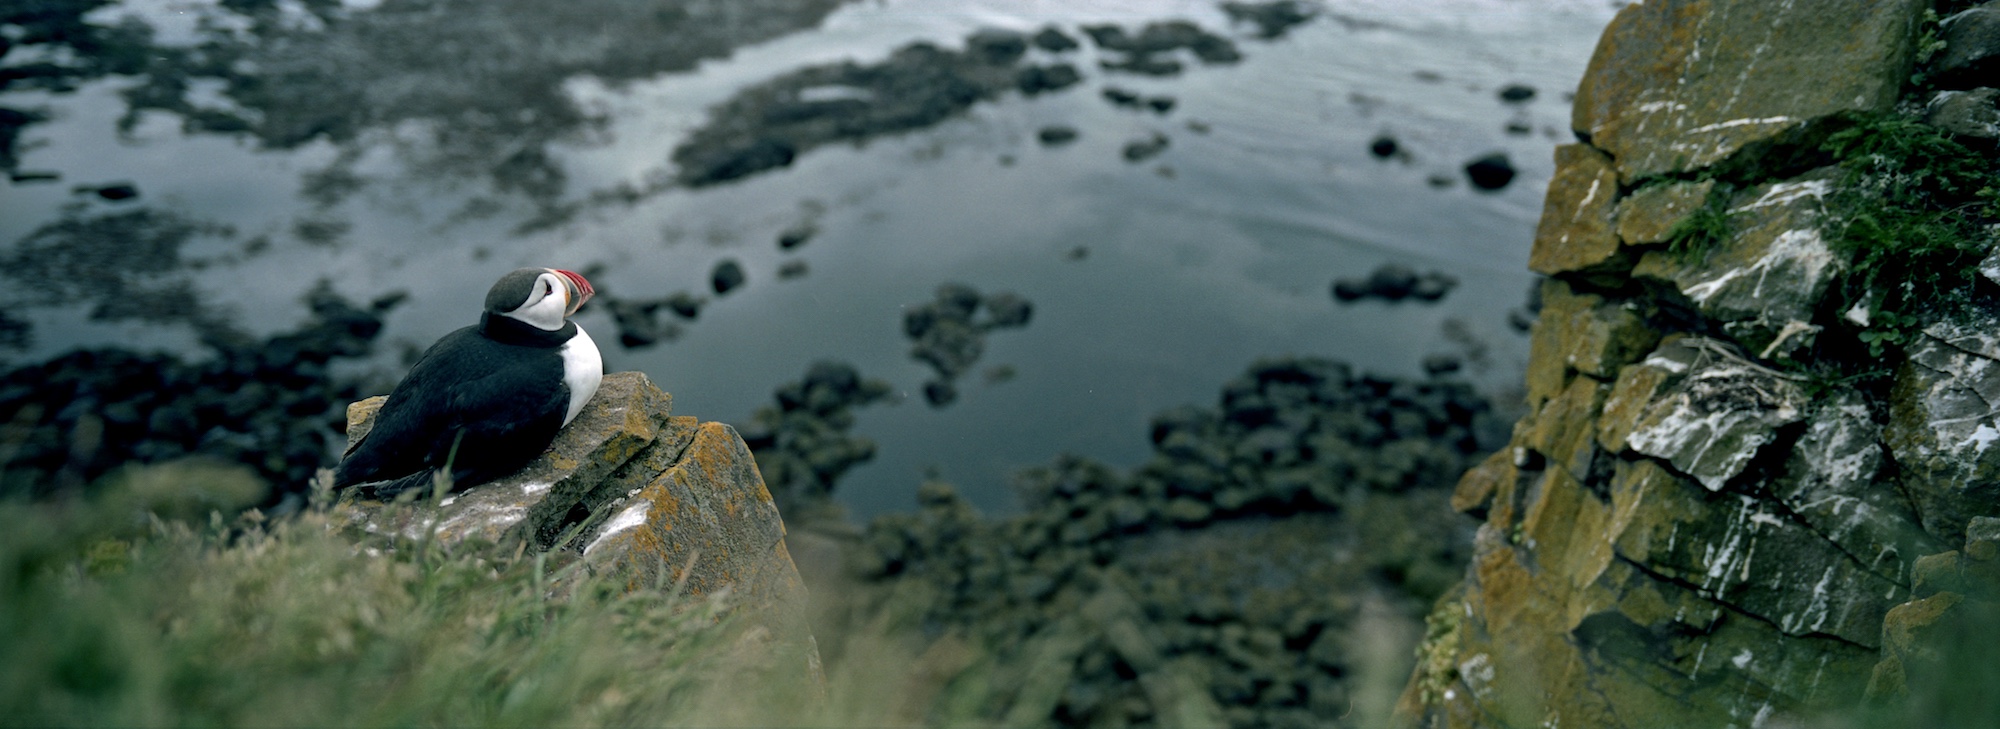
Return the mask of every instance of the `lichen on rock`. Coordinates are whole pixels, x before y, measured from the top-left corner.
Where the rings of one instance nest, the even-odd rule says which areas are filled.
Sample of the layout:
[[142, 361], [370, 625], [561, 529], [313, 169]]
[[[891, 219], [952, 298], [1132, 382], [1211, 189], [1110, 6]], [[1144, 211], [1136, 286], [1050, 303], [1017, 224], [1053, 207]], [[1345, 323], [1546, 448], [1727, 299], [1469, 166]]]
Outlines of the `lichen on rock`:
[[1614, 159], [1620, 179], [1628, 185], [1644, 178], [1697, 170], [1726, 159], [1749, 146], [1780, 139], [1822, 118], [1839, 112], [1885, 110], [1894, 104], [1912, 67], [1918, 0], [1831, 0], [1806, 6], [1745, 1], [1652, 0], [1624, 7], [1603, 34], [1575, 99], [1573, 129]]
[[[364, 533], [390, 533], [446, 545], [489, 543], [507, 549], [546, 551], [563, 560], [581, 560], [591, 575], [632, 588], [678, 587], [694, 595], [729, 594], [732, 607], [745, 611], [776, 642], [773, 648], [816, 666], [817, 652], [804, 620], [808, 597], [784, 543], [785, 527], [748, 447], [729, 425], [671, 416], [672, 398], [638, 372], [606, 374], [595, 396], [543, 454], [517, 474], [430, 501], [400, 504], [348, 500], [340, 505], [350, 527]], [[366, 435], [382, 397], [357, 402], [349, 408], [350, 440]]]

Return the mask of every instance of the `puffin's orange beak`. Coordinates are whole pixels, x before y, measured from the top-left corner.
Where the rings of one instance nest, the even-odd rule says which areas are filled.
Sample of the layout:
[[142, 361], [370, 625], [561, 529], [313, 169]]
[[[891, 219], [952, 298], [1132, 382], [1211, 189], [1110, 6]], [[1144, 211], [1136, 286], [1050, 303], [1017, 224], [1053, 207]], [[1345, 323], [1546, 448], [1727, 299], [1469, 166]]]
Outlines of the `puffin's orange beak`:
[[573, 314], [594, 295], [594, 289], [586, 279], [576, 272], [560, 269], [551, 269], [556, 273], [560, 275], [568, 281], [570, 290], [570, 298], [566, 316]]

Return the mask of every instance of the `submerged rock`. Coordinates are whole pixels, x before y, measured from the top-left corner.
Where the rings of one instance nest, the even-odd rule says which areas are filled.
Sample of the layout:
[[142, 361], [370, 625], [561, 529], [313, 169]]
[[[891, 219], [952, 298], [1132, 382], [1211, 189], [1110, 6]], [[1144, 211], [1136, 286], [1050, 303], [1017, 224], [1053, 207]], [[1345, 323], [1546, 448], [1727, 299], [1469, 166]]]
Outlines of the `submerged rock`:
[[1079, 83], [1082, 75], [1069, 63], [1021, 66], [1029, 40], [1017, 32], [987, 29], [968, 36], [965, 51], [951, 51], [923, 41], [904, 46], [879, 63], [862, 64], [851, 61], [799, 69], [746, 88], [710, 111], [710, 121], [690, 134], [672, 153], [680, 181], [694, 187], [718, 184], [790, 165], [797, 155], [815, 147], [842, 142], [856, 142], [931, 126], [961, 113], [978, 102], [993, 99], [1013, 89], [1029, 96], [1058, 91]]
[[1059, 125], [1044, 127], [1037, 132], [1037, 139], [1045, 146], [1060, 146], [1065, 145], [1077, 139], [1080, 133], [1073, 127]]
[[1127, 142], [1124, 146], [1121, 153], [1127, 162], [1136, 163], [1142, 162], [1157, 156], [1166, 150], [1170, 144], [1170, 139], [1164, 134], [1155, 131], [1149, 137], [1137, 139]]
[[818, 234], [818, 227], [810, 222], [804, 222], [789, 228], [781, 232], [776, 241], [779, 248], [787, 251], [795, 249], [804, 245]]
[[1370, 151], [1373, 156], [1385, 159], [1397, 156], [1401, 149], [1396, 139], [1385, 134], [1376, 137], [1370, 144]]
[[[1151, 459], [1130, 472], [1068, 455], [1019, 478], [1025, 514], [983, 519], [948, 486], [929, 482], [917, 491], [918, 513], [879, 518], [864, 536], [854, 563], [881, 597], [942, 635], [936, 644], [976, 653], [939, 680], [978, 681], [1011, 697], [1001, 708], [1007, 725], [1175, 722], [1205, 726], [1329, 726], [1351, 712], [1366, 657], [1355, 649], [1385, 631], [1408, 630], [1411, 613], [1433, 600], [1451, 579], [1469, 537], [1445, 508], [1445, 490], [1479, 446], [1473, 435], [1487, 406], [1460, 383], [1403, 381], [1355, 375], [1342, 364], [1319, 359], [1262, 360], [1224, 387], [1218, 407], [1169, 409], [1154, 418]], [[1326, 585], [1371, 586], [1364, 590], [1327, 590]]]
[[1017, 75], [1016, 86], [1023, 95], [1030, 96], [1062, 90], [1079, 83], [1082, 79], [1081, 75], [1074, 66], [1065, 63], [1046, 66], [1030, 66], [1022, 68]]
[[1337, 302], [1347, 303], [1367, 298], [1379, 298], [1392, 303], [1412, 298], [1425, 302], [1439, 301], [1460, 283], [1455, 277], [1436, 271], [1420, 273], [1406, 266], [1390, 263], [1379, 267], [1364, 278], [1335, 280], [1330, 291]]
[[780, 508], [789, 513], [803, 514], [825, 505], [840, 477], [848, 470], [873, 458], [876, 446], [872, 440], [847, 433], [854, 421], [853, 411], [889, 398], [893, 391], [887, 382], [863, 378], [850, 364], [824, 361], [812, 364], [802, 380], [779, 387], [774, 394], [775, 405], [759, 408], [745, 427], [745, 442], [757, 458], [759, 468]]
[[1061, 53], [1071, 51], [1081, 47], [1078, 42], [1055, 27], [1049, 26], [1038, 31], [1032, 38], [1032, 42], [1037, 48], [1054, 53]]
[[371, 354], [386, 316], [403, 298], [396, 293], [363, 305], [348, 301], [323, 282], [304, 296], [312, 317], [295, 329], [256, 341], [218, 326], [207, 343], [211, 356], [201, 361], [108, 348], [70, 352], [46, 361], [19, 364], [0, 371], [0, 422], [7, 423], [7, 446], [0, 450], [0, 495], [39, 498], [58, 490], [90, 490], [101, 477], [120, 467], [200, 456], [246, 465], [272, 486], [273, 499], [289, 498], [293, 507], [338, 438], [338, 403], [359, 396], [359, 383], [338, 370]]
[[1270, 2], [1255, 3], [1226, 1], [1220, 6], [1233, 22], [1248, 23], [1256, 27], [1256, 36], [1262, 39], [1271, 40], [1283, 37], [1291, 28], [1309, 21], [1314, 17], [1314, 13], [1309, 6], [1296, 0], [1277, 0]]
[[746, 276], [741, 265], [733, 259], [725, 259], [717, 264], [712, 271], [710, 278], [712, 290], [718, 295], [724, 295], [741, 286], [746, 281]]
[[1009, 291], [986, 295], [965, 284], [948, 283], [939, 287], [933, 302], [905, 310], [903, 331], [913, 342], [911, 356], [936, 371], [937, 378], [924, 386], [925, 399], [934, 407], [944, 407], [957, 399], [956, 379], [973, 368], [983, 353], [984, 338], [990, 331], [1027, 326], [1034, 311], [1031, 302]]

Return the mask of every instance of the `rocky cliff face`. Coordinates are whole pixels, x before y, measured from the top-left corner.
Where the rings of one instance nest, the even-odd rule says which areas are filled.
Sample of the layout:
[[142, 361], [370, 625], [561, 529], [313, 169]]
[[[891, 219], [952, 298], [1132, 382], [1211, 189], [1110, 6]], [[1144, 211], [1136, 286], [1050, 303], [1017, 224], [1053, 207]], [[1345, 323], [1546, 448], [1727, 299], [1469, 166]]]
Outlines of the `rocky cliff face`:
[[[559, 559], [580, 559], [596, 577], [635, 586], [678, 586], [696, 597], [727, 590], [733, 603], [782, 651], [797, 652], [816, 673], [818, 653], [806, 624], [807, 593], [785, 545], [785, 526], [746, 445], [730, 425], [671, 415], [672, 398], [639, 372], [608, 373], [595, 396], [541, 457], [513, 476], [406, 508], [371, 502], [351, 502], [341, 505], [357, 528], [372, 532], [395, 531], [448, 544], [483, 542], [509, 548], [547, 551]], [[384, 397], [355, 402], [348, 410], [350, 444], [367, 433]]]
[[[1951, 238], [1938, 228], [1896, 227], [1898, 206], [1931, 204], [1952, 193], [1896, 194], [1926, 170], [1890, 175], [1915, 139], [1992, 169], [1990, 127], [1939, 124], [1936, 108], [1975, 97], [1992, 116], [1992, 90], [1955, 88], [1988, 76], [1963, 71], [1992, 53], [1974, 49], [1983, 7], [1937, 24], [1919, 0], [1835, 0], [1799, 5], [1744, 0], [1654, 0], [1626, 7], [1605, 32], [1575, 100], [1577, 143], [1561, 147], [1530, 265], [1546, 276], [1527, 380], [1529, 414], [1516, 424], [1511, 443], [1462, 478], [1453, 506], [1483, 521], [1464, 583], [1436, 606], [1401, 711], [1418, 726], [1745, 726], [1901, 691], [1905, 660], [1922, 660], [1924, 631], [1960, 605], [1993, 597], [2000, 455], [2000, 288], [1974, 264], [1992, 247], [1991, 233]], [[1989, 223], [1990, 201], [1949, 213]]]

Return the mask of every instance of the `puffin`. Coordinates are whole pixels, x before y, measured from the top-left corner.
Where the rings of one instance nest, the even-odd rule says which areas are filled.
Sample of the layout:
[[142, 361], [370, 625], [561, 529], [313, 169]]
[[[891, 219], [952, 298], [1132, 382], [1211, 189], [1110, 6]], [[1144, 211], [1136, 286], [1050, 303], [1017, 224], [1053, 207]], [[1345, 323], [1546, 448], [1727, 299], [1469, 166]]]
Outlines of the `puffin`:
[[488, 290], [480, 323], [450, 332], [428, 348], [389, 395], [376, 415], [372, 429], [345, 452], [333, 475], [335, 489], [359, 488], [362, 494], [387, 499], [413, 489], [429, 488], [436, 473], [448, 468], [454, 491], [516, 473], [545, 450], [563, 427], [576, 418], [599, 387], [604, 372], [601, 354], [589, 335], [570, 318], [595, 292], [583, 275], [564, 269], [522, 268], [505, 274]]

